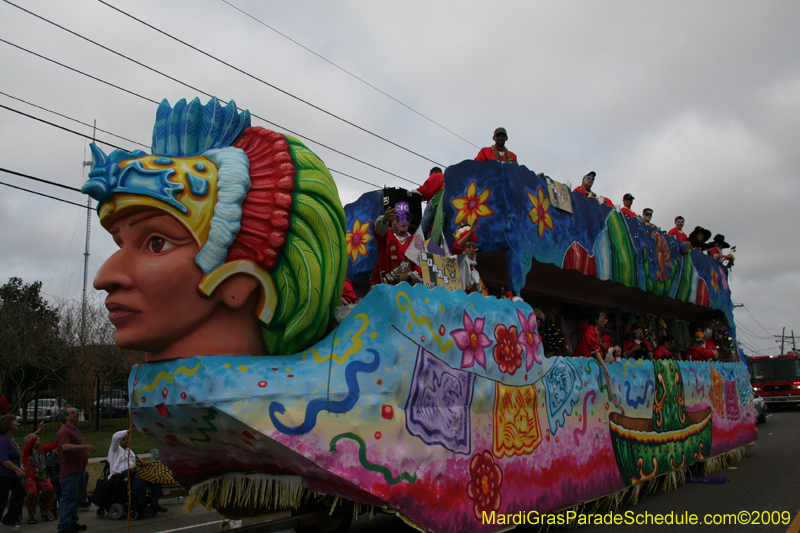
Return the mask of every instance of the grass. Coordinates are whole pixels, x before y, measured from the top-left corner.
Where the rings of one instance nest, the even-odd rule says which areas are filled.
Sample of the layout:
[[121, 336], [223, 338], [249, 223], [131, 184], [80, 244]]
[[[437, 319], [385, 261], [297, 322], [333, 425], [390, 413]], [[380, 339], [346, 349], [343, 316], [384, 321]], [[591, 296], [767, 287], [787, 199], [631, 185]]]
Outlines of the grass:
[[[79, 422], [77, 426], [81, 433], [86, 444], [91, 444], [97, 448], [97, 453], [89, 453], [89, 458], [102, 457], [107, 457], [112, 437], [117, 432], [128, 427], [128, 419], [114, 419], [108, 422], [113, 423], [114, 427], [102, 427], [98, 430], [93, 429], [93, 423], [88, 421]], [[148, 453], [155, 446], [140, 433], [134, 431], [132, 439], [132, 450], [138, 455]], [[42, 443], [47, 444], [55, 439], [57, 431], [62, 425], [55, 423], [48, 423], [40, 434]], [[21, 425], [16, 434], [19, 444], [22, 445], [22, 439], [30, 431], [32, 426], [24, 428]]]

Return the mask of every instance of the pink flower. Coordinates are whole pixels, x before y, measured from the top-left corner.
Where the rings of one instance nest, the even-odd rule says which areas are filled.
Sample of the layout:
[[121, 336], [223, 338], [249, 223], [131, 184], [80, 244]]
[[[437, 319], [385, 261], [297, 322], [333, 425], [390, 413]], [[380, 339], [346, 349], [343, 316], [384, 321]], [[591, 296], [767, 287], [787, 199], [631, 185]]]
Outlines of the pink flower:
[[522, 346], [518, 343], [516, 326], [512, 326], [508, 328], [502, 324], [498, 324], [494, 330], [496, 344], [493, 350], [493, 356], [498, 365], [499, 370], [512, 376], [521, 365]]
[[483, 331], [485, 320], [484, 318], [476, 318], [474, 322], [465, 311], [463, 318], [464, 329], [455, 330], [450, 333], [459, 348], [463, 351], [461, 367], [464, 368], [472, 367], [475, 361], [485, 369], [486, 367], [486, 356], [484, 348], [489, 346], [493, 343]]
[[500, 491], [503, 480], [503, 473], [500, 466], [496, 464], [489, 449], [478, 453], [471, 458], [469, 468], [470, 480], [467, 485], [467, 495], [474, 503], [473, 512], [477, 520], [482, 520], [482, 512], [490, 512], [499, 510], [501, 503], [501, 496]]
[[521, 324], [521, 330], [517, 340], [519, 344], [525, 346], [526, 354], [526, 370], [530, 370], [535, 362], [542, 365], [542, 363], [538, 356], [538, 350], [541, 343], [541, 340], [536, 330], [537, 321], [535, 313], [531, 313], [527, 318], [520, 310], [516, 310]]

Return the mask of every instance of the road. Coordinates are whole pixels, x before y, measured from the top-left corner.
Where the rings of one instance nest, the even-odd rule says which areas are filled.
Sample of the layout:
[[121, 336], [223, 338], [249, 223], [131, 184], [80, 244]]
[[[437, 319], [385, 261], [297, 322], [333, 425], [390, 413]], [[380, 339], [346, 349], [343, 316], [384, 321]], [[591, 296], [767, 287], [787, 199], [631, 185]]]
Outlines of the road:
[[[800, 479], [800, 408], [771, 411], [765, 424], [758, 425], [759, 439], [751, 448], [745, 461], [722, 472], [726, 475], [728, 482], [724, 484], [687, 484], [672, 492], [652, 494], [641, 498], [636, 506], [625, 504], [616, 512], [624, 517], [629, 516], [644, 518], [644, 513], [665, 515], [672, 512], [676, 515], [695, 514], [701, 522], [706, 514], [736, 514], [745, 510], [752, 519], [754, 512], [772, 512], [770, 519], [779, 519], [780, 524], [756, 525], [654, 525], [626, 525], [580, 526], [576, 528], [556, 527], [521, 526], [514, 530], [520, 533], [544, 531], [556, 533], [601, 533], [621, 531], [647, 531], [692, 533], [720, 531], [746, 531], [756, 533], [787, 533], [797, 533], [800, 528], [800, 491], [797, 484]], [[208, 512], [198, 507], [190, 516], [182, 514], [182, 504], [174, 499], [161, 500], [170, 511], [155, 518], [144, 518], [130, 523], [130, 533], [216, 533], [220, 531], [220, 516], [214, 512]], [[413, 533], [417, 531], [393, 515], [379, 514], [371, 520], [364, 514], [354, 521], [349, 533]], [[125, 530], [128, 525], [123, 521], [114, 522], [107, 517], [98, 519], [93, 511], [82, 511], [79, 520], [89, 527], [89, 533]], [[22, 528], [28, 533], [53, 532], [55, 523], [32, 525], [25, 524]], [[254, 521], [244, 521], [244, 526], [253, 525]]]

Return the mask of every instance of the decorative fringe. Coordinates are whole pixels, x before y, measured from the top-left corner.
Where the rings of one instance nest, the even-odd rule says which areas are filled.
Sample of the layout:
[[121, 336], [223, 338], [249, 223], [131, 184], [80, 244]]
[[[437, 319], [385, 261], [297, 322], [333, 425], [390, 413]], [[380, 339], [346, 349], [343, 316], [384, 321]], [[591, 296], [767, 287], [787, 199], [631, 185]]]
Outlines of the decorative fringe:
[[209, 510], [214, 508], [231, 507], [242, 509], [251, 508], [266, 508], [278, 510], [295, 509], [299, 507], [306, 491], [303, 487], [301, 476], [277, 476], [255, 473], [248, 474], [242, 473], [231, 473], [207, 480], [192, 486], [186, 499], [184, 510], [187, 514], [198, 504]]
[[[710, 476], [730, 466], [736, 465], [744, 460], [751, 445], [748, 445], [717, 455], [702, 462], [670, 471], [660, 476], [643, 481], [610, 494], [555, 511], [562, 512], [574, 511], [576, 515], [583, 514], [602, 514], [619, 509], [626, 502], [636, 506], [640, 497], [660, 491], [665, 492], [676, 490], [685, 483], [691, 469], [702, 467], [705, 476]], [[577, 527], [577, 521], [573, 520], [569, 527]]]

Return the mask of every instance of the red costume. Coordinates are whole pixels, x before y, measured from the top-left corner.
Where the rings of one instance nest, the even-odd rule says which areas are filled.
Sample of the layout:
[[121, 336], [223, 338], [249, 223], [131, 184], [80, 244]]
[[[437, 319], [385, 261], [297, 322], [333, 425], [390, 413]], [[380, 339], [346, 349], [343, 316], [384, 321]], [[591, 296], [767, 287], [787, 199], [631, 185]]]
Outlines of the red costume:
[[[374, 237], [378, 246], [378, 261], [371, 277], [371, 286], [382, 283], [381, 273], [387, 275], [399, 266], [405, 259], [405, 253], [413, 239], [413, 235], [407, 235], [405, 240], [402, 244], [390, 228], [386, 228], [386, 233], [382, 235], [378, 232], [376, 222], [376, 229], [374, 233]], [[420, 268], [411, 262], [411, 270], [421, 273]]]
[[501, 157], [497, 152], [493, 145], [492, 147], [483, 147], [475, 159], [477, 161], [487, 161], [496, 160], [504, 162], [510, 162], [517, 163], [517, 158], [514, 153], [507, 149], [506, 149]]
[[672, 236], [679, 240], [681, 242], [688, 242], [688, 238], [687, 235], [680, 230], [676, 228], [672, 228], [668, 233], [668, 235]]
[[440, 172], [436, 173], [430, 174], [428, 178], [423, 185], [418, 188], [418, 190], [425, 200], [426, 202], [430, 202], [433, 196], [443, 188], [444, 184], [444, 174]]
[[351, 281], [347, 278], [345, 278], [345, 282], [343, 290], [342, 299], [344, 300], [349, 304], [355, 303], [358, 298], [356, 293], [353, 288]]
[[667, 348], [660, 344], [653, 352], [653, 359], [658, 360], [665, 359], [669, 359], [672, 357], [672, 353]]
[[588, 324], [580, 325], [580, 337], [573, 354], [574, 357], [594, 357], [592, 352], [599, 352], [603, 355], [603, 349], [599, 342], [597, 329], [594, 325]]
[[633, 218], [638, 218], [637, 214], [631, 210], [625, 207], [620, 208], [620, 212], [624, 214]]
[[26, 504], [30, 518], [34, 516], [37, 504], [41, 508], [43, 517], [49, 516], [54, 498], [54, 489], [46, 473], [44, 456], [57, 447], [57, 439], [50, 444], [42, 446], [40, 450], [36, 450], [36, 438], [31, 438], [22, 450], [22, 462], [25, 474], [24, 487], [27, 493]]
[[706, 348], [694, 345], [688, 349], [686, 355], [691, 358], [692, 361], [711, 361], [715, 359], [715, 354], [710, 350]]
[[[641, 344], [637, 344], [637, 342], [633, 339], [628, 339], [625, 343], [623, 347], [623, 353], [627, 352], [636, 346], [643, 346], [645, 349], [645, 353], [653, 351], [650, 344], [648, 340], [642, 340]], [[639, 353], [638, 358], [640, 358], [644, 355], [640, 349]]]
[[[588, 198], [597, 199], [598, 195], [590, 190], [591, 191], [586, 191], [583, 186], [579, 186], [574, 189], [574, 192], [580, 193]], [[607, 196], [604, 200], [605, 205], [609, 206], [609, 207], [613, 208], [615, 207], [613, 203]]]

